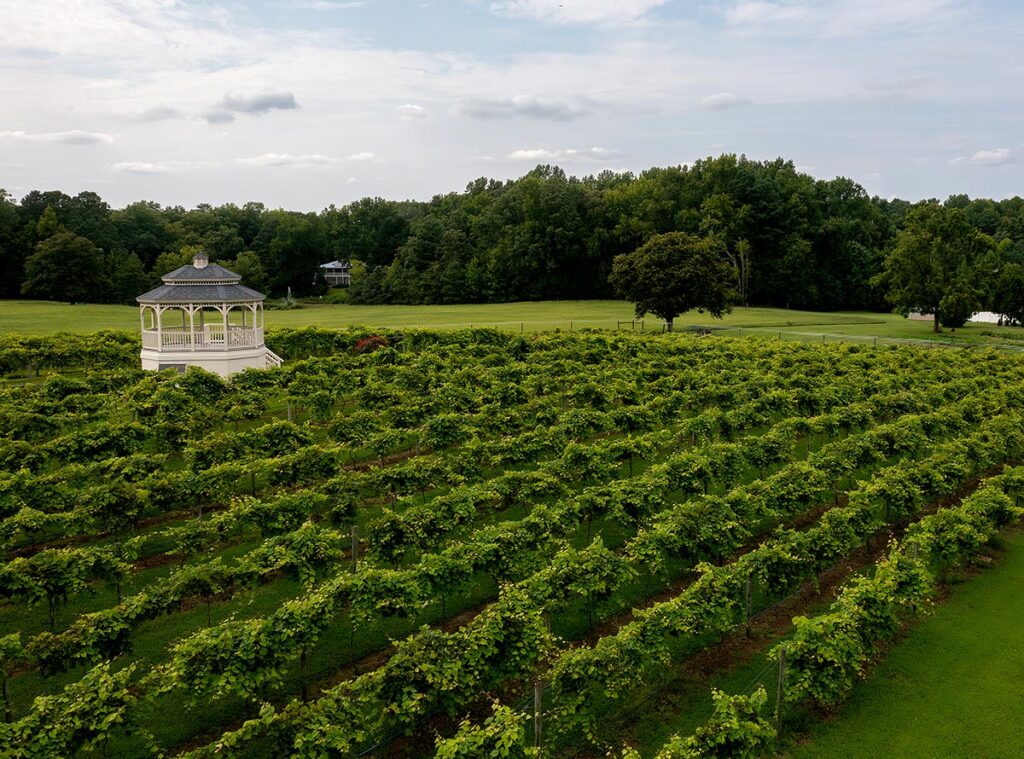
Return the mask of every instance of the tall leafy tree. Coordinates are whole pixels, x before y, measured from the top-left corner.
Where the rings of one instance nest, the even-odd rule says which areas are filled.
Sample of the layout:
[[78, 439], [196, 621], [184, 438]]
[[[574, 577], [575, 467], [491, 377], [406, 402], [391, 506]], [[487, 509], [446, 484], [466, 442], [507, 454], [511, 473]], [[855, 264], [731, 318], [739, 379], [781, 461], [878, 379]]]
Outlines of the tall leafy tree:
[[117, 235], [117, 248], [136, 254], [147, 268], [152, 267], [159, 255], [176, 247], [176, 240], [173, 227], [157, 202], [138, 201], [112, 213], [112, 223]]
[[8, 193], [0, 187], [0, 296], [9, 297], [18, 295], [18, 286], [23, 276], [23, 268], [26, 251], [19, 232], [19, 207]]
[[27, 260], [25, 266], [26, 277], [22, 287], [22, 294], [35, 298], [76, 302], [102, 302], [108, 294], [109, 282], [104, 275], [104, 261], [99, 249], [88, 239], [67, 231], [61, 231], [38, 244], [34, 252]]
[[1011, 323], [1018, 325], [1024, 325], [1024, 266], [1017, 263], [1011, 262], [1002, 267], [997, 276], [990, 303], [990, 307], [993, 311], [1002, 315]]
[[134, 297], [149, 289], [150, 277], [147, 273], [139, 256], [134, 253], [122, 250], [115, 250], [103, 255], [106, 274], [106, 279], [109, 284], [109, 290], [106, 300], [118, 303], [134, 304]]
[[706, 311], [718, 319], [730, 311], [736, 296], [734, 288], [735, 271], [726, 259], [722, 244], [716, 238], [703, 238], [676, 232], [655, 236], [634, 252], [618, 256], [615, 260], [610, 281], [620, 295], [633, 302], [638, 318], [650, 312], [665, 320], [668, 331], [672, 331], [675, 317], [690, 310]]
[[955, 324], [968, 306], [976, 297], [971, 289], [971, 278], [966, 273], [982, 253], [993, 247], [992, 239], [972, 227], [961, 210], [927, 202], [914, 207], [907, 215], [903, 227], [897, 235], [895, 247], [885, 260], [883, 271], [874, 281], [887, 289], [887, 298], [897, 312], [905, 315], [913, 310], [933, 315], [933, 330], [940, 333], [943, 320], [943, 306], [949, 311], [950, 323]]

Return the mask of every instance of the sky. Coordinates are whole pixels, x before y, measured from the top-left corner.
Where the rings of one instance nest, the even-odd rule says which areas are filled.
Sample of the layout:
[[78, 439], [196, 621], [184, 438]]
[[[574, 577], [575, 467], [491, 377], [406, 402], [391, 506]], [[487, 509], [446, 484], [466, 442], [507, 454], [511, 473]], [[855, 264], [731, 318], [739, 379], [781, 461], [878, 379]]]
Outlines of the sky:
[[268, 0], [248, 3], [175, 0], [0, 0], [0, 186], [18, 198], [31, 190], [96, 191], [115, 207], [143, 199], [171, 205], [259, 201], [269, 206], [312, 211], [370, 196], [422, 199], [462, 189], [476, 177], [518, 177], [540, 163], [555, 164], [576, 175], [684, 164], [706, 156], [732, 152], [760, 160], [782, 156], [817, 178], [852, 177], [874, 195], [914, 200], [957, 193], [998, 198], [1024, 193], [1024, 0], [310, 0]]

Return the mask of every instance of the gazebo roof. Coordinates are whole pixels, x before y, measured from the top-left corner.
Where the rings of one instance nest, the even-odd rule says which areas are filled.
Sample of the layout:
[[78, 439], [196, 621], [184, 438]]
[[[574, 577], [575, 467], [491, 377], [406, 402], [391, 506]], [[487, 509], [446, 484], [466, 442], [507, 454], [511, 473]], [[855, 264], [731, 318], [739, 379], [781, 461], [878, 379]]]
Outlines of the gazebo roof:
[[189, 263], [161, 277], [162, 281], [168, 284], [179, 283], [207, 283], [213, 281], [218, 282], [235, 283], [240, 282], [241, 276], [217, 264], [209, 264], [200, 268]]
[[240, 284], [165, 284], [137, 297], [136, 301], [141, 304], [184, 303], [217, 303], [260, 302], [266, 300], [263, 294]]
[[241, 276], [217, 264], [209, 264], [205, 253], [200, 252], [193, 259], [193, 263], [179, 267], [161, 278], [164, 284], [136, 298], [137, 303], [143, 304], [186, 303], [196, 304], [254, 302], [261, 302], [266, 299], [263, 294], [240, 284]]

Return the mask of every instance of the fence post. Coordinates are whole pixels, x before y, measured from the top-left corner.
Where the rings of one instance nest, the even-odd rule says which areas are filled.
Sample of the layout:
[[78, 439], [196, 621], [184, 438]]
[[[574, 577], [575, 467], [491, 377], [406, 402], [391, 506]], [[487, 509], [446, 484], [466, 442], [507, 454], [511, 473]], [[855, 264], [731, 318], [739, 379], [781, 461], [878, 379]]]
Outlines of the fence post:
[[777, 686], [777, 694], [775, 719], [776, 735], [780, 737], [781, 733], [785, 684], [786, 654], [785, 646], [781, 646], [779, 654], [779, 662]]
[[357, 570], [358, 552], [358, 540], [357, 527], [354, 523], [351, 528], [351, 570], [354, 574]]
[[745, 598], [745, 605], [746, 609], [745, 618], [745, 633], [748, 638], [751, 634], [752, 591], [752, 575], [748, 574], [746, 581]]
[[535, 736], [534, 743], [537, 759], [540, 759], [542, 746], [542, 721], [541, 717], [542, 705], [542, 681], [536, 680], [534, 684], [534, 726]]

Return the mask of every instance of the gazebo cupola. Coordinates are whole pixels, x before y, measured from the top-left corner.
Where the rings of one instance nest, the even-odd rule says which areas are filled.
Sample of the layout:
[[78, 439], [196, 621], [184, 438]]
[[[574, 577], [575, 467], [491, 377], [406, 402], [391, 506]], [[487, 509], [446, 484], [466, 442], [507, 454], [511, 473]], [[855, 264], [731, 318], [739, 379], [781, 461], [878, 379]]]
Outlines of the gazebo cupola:
[[192, 262], [163, 276], [161, 286], [138, 297], [142, 333], [141, 368], [155, 370], [173, 368], [183, 371], [189, 366], [199, 366], [224, 377], [250, 367], [262, 368], [280, 365], [281, 359], [264, 345], [264, 295], [240, 284], [241, 276], [217, 264], [210, 264], [205, 253], [199, 252]]

